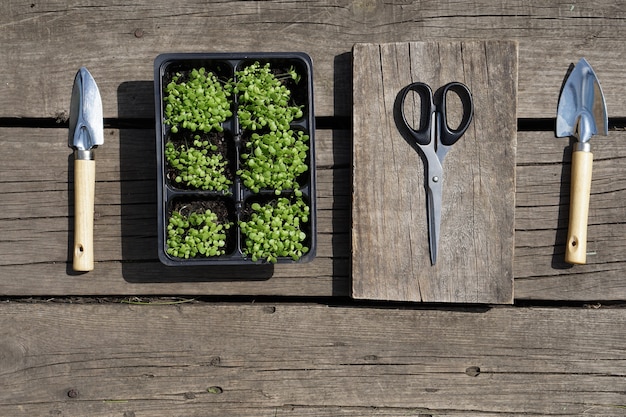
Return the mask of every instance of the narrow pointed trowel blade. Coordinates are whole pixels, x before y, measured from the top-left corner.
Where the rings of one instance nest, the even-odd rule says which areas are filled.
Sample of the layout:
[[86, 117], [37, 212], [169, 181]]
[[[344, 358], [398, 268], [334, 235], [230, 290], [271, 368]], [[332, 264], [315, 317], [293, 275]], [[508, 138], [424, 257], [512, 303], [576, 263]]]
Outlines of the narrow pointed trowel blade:
[[69, 146], [75, 149], [84, 150], [88, 150], [104, 143], [103, 118], [102, 102], [99, 90], [94, 79], [88, 70], [83, 66], [76, 74], [72, 92], [70, 107], [69, 128]]
[[594, 71], [585, 58], [581, 58], [565, 82], [558, 104], [556, 128], [556, 137], [574, 136], [582, 143], [588, 142], [591, 136], [598, 134], [606, 136], [608, 132], [608, 119], [605, 99], [600, 84]]

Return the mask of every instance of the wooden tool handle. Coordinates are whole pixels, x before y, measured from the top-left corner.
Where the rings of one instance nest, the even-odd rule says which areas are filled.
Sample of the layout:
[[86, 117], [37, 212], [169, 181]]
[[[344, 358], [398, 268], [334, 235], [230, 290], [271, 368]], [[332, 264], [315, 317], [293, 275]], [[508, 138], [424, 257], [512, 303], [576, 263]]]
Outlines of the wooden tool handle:
[[90, 271], [94, 269], [93, 235], [94, 213], [95, 179], [95, 161], [76, 159], [74, 163], [75, 203], [75, 227], [74, 240], [73, 269], [76, 271]]
[[571, 184], [569, 222], [567, 245], [565, 253], [565, 262], [572, 264], [586, 264], [587, 238], [587, 227], [592, 173], [593, 153], [586, 151], [575, 151], [572, 156]]

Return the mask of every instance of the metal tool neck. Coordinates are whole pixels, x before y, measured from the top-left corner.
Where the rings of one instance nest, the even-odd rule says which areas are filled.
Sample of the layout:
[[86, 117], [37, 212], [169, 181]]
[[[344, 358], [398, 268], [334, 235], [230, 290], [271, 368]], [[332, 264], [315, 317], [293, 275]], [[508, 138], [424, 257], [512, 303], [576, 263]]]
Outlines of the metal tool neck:
[[95, 154], [93, 150], [94, 149], [84, 150], [76, 149], [74, 152], [74, 156], [75, 160], [94, 160], [95, 158]]
[[589, 142], [576, 142], [575, 146], [574, 147], [574, 151], [590, 152], [591, 151], [591, 147]]

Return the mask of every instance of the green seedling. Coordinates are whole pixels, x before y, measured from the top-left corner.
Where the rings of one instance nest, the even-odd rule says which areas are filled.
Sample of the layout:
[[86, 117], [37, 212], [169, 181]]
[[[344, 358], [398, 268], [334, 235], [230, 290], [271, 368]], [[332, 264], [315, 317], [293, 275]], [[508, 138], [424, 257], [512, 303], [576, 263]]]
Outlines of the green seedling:
[[295, 262], [310, 250], [304, 245], [307, 235], [302, 229], [302, 225], [309, 222], [310, 208], [302, 199], [297, 198], [292, 202], [284, 196], [264, 205], [257, 203], [251, 204], [252, 213], [248, 221], [240, 221], [239, 225], [245, 237], [244, 254], [250, 257], [252, 261], [264, 260], [270, 263], [276, 263], [279, 257], [290, 257]]
[[[303, 117], [302, 106], [295, 106], [290, 104], [291, 92], [272, 72], [269, 62], [262, 66], [258, 61], [236, 72], [236, 81], [233, 90], [238, 97], [238, 113], [240, 125], [243, 129], [253, 131], [265, 129], [270, 131], [289, 130], [291, 121]], [[291, 77], [299, 77], [293, 68], [289, 73]]]
[[204, 67], [189, 71], [188, 80], [184, 81], [181, 73], [177, 73], [166, 86], [164, 100], [165, 105], [164, 112], [165, 123], [171, 126], [172, 133], [176, 133], [182, 128], [192, 132], [201, 131], [206, 133], [213, 130], [221, 132], [223, 129], [221, 125], [225, 120], [232, 116], [230, 99], [232, 86], [230, 82], [223, 83], [211, 72], [207, 72]]
[[167, 229], [167, 253], [174, 257], [188, 259], [202, 256], [205, 257], [213, 257], [225, 254], [226, 240], [226, 231], [233, 225], [231, 222], [219, 223], [217, 215], [209, 210], [202, 213], [193, 212], [187, 216], [178, 211], [172, 212], [169, 219]]
[[178, 184], [184, 184], [193, 188], [204, 190], [221, 191], [227, 191], [232, 182], [225, 175], [228, 163], [222, 154], [216, 152], [218, 147], [206, 140], [201, 140], [200, 135], [195, 135], [192, 146], [188, 146], [184, 144], [177, 146], [171, 142], [167, 142], [165, 146], [165, 155], [168, 165], [178, 173], [172, 180]]
[[237, 172], [246, 187], [257, 194], [262, 189], [274, 189], [277, 195], [284, 190], [296, 190], [300, 187], [297, 181], [298, 177], [308, 170], [306, 159], [309, 148], [307, 144], [309, 136], [300, 131], [283, 131], [271, 132], [261, 135], [257, 133], [252, 134], [246, 144], [247, 153], [241, 155], [245, 167]]

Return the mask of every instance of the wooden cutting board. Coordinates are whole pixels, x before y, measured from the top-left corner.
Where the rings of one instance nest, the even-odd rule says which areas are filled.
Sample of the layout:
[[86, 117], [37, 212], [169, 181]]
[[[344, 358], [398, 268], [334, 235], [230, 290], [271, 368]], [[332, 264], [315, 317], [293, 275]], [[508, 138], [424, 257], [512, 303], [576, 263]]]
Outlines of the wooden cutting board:
[[[353, 196], [352, 219], [352, 297], [359, 299], [388, 300], [424, 302], [487, 303], [513, 303], [513, 275], [518, 47], [516, 42], [501, 41], [433, 42], [358, 44], [353, 47]], [[444, 161], [444, 176], [441, 230], [437, 263], [431, 266], [429, 249], [424, 164], [419, 154], [399, 132], [393, 111], [399, 93], [404, 86], [417, 81], [428, 83], [434, 91], [450, 81], [459, 81], [469, 86], [474, 102], [474, 118], [467, 132], [450, 150]], [[453, 97], [449, 97], [453, 113]]]

